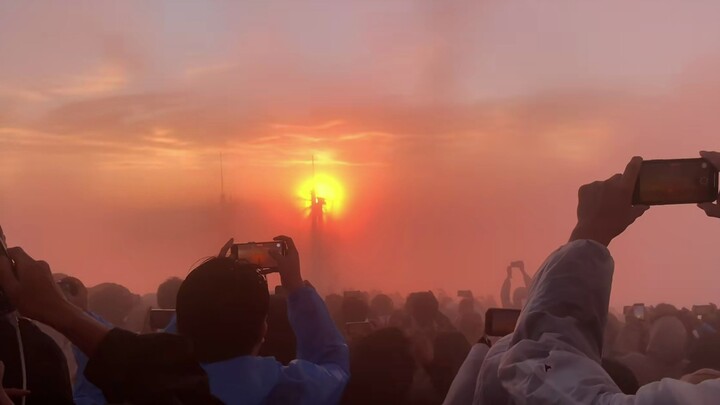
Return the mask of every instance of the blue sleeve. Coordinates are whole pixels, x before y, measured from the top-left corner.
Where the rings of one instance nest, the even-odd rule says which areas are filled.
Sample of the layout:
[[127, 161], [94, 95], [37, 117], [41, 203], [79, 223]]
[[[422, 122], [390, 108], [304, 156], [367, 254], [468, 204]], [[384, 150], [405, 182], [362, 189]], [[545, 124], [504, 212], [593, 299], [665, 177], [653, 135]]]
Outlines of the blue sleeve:
[[331, 404], [339, 402], [350, 374], [349, 365], [349, 352], [348, 347], [343, 337], [336, 327], [324, 303], [313, 287], [306, 286], [292, 293], [288, 298], [288, 317], [296, 336], [298, 359], [283, 368], [283, 386], [293, 385], [297, 388], [288, 390], [300, 395], [300, 399], [296, 396], [293, 403], [316, 403]]
[[[80, 349], [73, 345], [72, 349], [77, 365], [77, 371], [75, 383], [73, 387], [73, 396], [74, 400], [77, 405], [103, 405], [108, 403], [101, 390], [87, 379], [84, 374], [89, 359]], [[106, 326], [112, 327], [112, 325], [98, 315], [88, 312], [90, 316]]]

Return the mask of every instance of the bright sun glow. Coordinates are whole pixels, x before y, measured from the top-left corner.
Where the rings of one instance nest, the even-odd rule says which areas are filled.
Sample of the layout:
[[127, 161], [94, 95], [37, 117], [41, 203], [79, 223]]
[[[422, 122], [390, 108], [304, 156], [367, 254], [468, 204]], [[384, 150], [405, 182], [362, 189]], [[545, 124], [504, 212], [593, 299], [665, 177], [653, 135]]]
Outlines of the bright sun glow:
[[324, 212], [335, 215], [339, 215], [342, 211], [345, 194], [343, 187], [337, 179], [325, 174], [317, 174], [314, 179], [310, 178], [304, 181], [299, 187], [297, 191], [299, 197], [303, 208], [310, 208], [311, 204], [311, 192], [315, 187], [317, 198], [324, 198], [326, 203], [324, 207]]

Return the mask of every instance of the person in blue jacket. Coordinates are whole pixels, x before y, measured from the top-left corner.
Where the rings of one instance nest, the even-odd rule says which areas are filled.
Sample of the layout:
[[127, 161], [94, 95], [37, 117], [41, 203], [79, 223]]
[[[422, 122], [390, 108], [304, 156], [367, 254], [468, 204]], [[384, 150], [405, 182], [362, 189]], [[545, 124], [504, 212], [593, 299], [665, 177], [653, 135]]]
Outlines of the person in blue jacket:
[[303, 281], [300, 270], [299, 254], [291, 238], [282, 236], [275, 239], [288, 245], [286, 255], [275, 257], [283, 286], [288, 294], [288, 315], [297, 340], [297, 358], [285, 366], [272, 357], [259, 357], [258, 353], [267, 329], [266, 321], [269, 303], [269, 293], [266, 279], [254, 265], [231, 258], [219, 257], [209, 259], [191, 272], [182, 284], [178, 293], [176, 320], [178, 333], [191, 339], [195, 355], [208, 375], [212, 394], [227, 404], [334, 404], [339, 402], [349, 377], [349, 352], [347, 344], [331, 318], [325, 304], [314, 288]]

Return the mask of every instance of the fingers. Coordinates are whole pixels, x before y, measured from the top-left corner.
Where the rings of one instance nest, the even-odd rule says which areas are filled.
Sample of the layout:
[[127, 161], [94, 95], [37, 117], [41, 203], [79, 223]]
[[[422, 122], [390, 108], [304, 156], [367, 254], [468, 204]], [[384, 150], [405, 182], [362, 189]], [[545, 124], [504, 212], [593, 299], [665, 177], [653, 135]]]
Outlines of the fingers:
[[641, 157], [635, 156], [630, 161], [627, 165], [622, 175], [622, 181], [625, 188], [630, 190], [634, 189], [639, 175], [643, 160]]
[[281, 241], [285, 243], [288, 250], [288, 253], [297, 251], [297, 249], [294, 242], [292, 238], [289, 237], [284, 235], [280, 235], [272, 239], [276, 241]]
[[230, 238], [226, 244], [222, 247], [218, 256], [219, 257], [227, 257], [229, 252], [232, 247], [234, 243], [234, 238]]
[[700, 156], [710, 162], [716, 169], [720, 170], [720, 152], [700, 151]]
[[11, 398], [19, 398], [27, 396], [31, 394], [31, 391], [27, 390], [12, 388], [5, 388], [5, 393]]
[[631, 211], [634, 218], [635, 219], [636, 219], [642, 216], [650, 207], [645, 205], [636, 205], [632, 207]]

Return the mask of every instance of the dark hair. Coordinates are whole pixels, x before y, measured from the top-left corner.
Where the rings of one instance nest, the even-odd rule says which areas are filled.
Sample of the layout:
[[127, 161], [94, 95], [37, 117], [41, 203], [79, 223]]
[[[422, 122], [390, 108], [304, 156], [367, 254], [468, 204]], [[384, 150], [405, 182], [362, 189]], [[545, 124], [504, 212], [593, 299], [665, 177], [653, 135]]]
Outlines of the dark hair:
[[262, 340], [269, 304], [269, 295], [267, 283], [256, 267], [250, 264], [238, 262], [230, 258], [212, 258], [199, 266], [190, 273], [180, 287], [177, 296], [177, 322], [178, 332], [192, 340], [196, 356], [200, 362], [214, 362], [250, 354], [255, 346]]
[[426, 292], [414, 292], [409, 295], [406, 302], [406, 310], [410, 316], [414, 319], [421, 325], [427, 325], [433, 322], [436, 318], [439, 311], [439, 304], [435, 296], [430, 290]]
[[140, 302], [140, 297], [134, 294], [124, 286], [114, 283], [103, 283], [88, 289], [88, 309], [97, 314], [110, 323], [115, 326], [124, 327], [126, 320], [134, 306]]
[[259, 355], [266, 357], [274, 357], [283, 364], [287, 364], [296, 358], [296, 338], [288, 317], [287, 300], [286, 296], [274, 294], [270, 296], [269, 309], [267, 320], [268, 329], [262, 346]]
[[640, 386], [637, 379], [632, 371], [628, 367], [617, 361], [605, 358], [603, 358], [601, 363], [603, 368], [608, 374], [624, 394], [629, 395], [635, 395], [639, 389]]
[[368, 318], [369, 310], [369, 306], [365, 301], [358, 297], [351, 296], [349, 297], [344, 297], [342, 304], [342, 316], [344, 322], [360, 322], [364, 321]]
[[177, 295], [183, 280], [177, 277], [172, 277], [160, 284], [157, 290], [157, 303], [159, 308], [164, 309], [175, 309], [176, 307]]
[[373, 332], [359, 341], [351, 350], [351, 377], [342, 404], [400, 404], [404, 403], [411, 386], [415, 369], [415, 361], [410, 350], [410, 341], [398, 328], [385, 328]]

